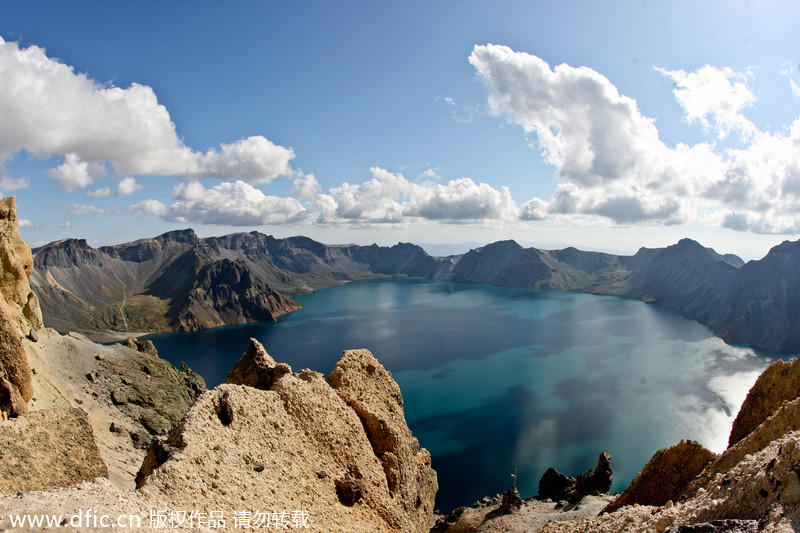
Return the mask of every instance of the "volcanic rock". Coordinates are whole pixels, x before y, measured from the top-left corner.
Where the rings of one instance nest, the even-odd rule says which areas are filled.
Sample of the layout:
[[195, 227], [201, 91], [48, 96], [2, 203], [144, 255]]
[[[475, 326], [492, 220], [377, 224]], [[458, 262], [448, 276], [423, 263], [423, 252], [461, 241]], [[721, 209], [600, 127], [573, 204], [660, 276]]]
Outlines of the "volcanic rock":
[[41, 490], [59, 487], [66, 487], [85, 480], [90, 481], [97, 477], [107, 477], [108, 471], [93, 438], [93, 432], [85, 412], [77, 408], [34, 411], [16, 419], [0, 422], [0, 493], [6, 494], [21, 490]]
[[[175, 508], [204, 507], [239, 509], [244, 498], [253, 509], [289, 509], [308, 510], [311, 531], [428, 531], [437, 483], [428, 452], [420, 447], [405, 423], [399, 386], [367, 350], [347, 350], [329, 378], [308, 370], [275, 376], [273, 361], [256, 341], [251, 341], [247, 353], [226, 383], [202, 395], [164, 441], [151, 448], [137, 481], [143, 494], [157, 494], [169, 500]], [[232, 383], [238, 378], [263, 385], [273, 380], [268, 390]]]
[[665, 504], [669, 501], [678, 501], [686, 488], [716, 455], [706, 449], [695, 441], [681, 441], [679, 444], [657, 451], [637, 476], [618, 498], [606, 507], [603, 512], [610, 513], [624, 506], [634, 504], [660, 506]]
[[740, 441], [749, 434], [780, 407], [783, 403], [800, 397], [800, 360], [796, 359], [792, 362], [775, 361], [760, 375], [750, 390], [733, 423], [729, 439], [729, 447]]

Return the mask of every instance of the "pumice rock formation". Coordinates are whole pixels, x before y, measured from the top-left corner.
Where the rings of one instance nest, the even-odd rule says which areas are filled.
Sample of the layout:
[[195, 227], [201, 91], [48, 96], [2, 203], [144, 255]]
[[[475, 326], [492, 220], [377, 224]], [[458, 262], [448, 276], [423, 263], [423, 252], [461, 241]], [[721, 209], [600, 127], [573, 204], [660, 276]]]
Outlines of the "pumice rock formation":
[[153, 444], [136, 480], [144, 495], [161, 495], [178, 508], [248, 509], [252, 511], [307, 510], [311, 531], [428, 531], [438, 484], [428, 451], [419, 448], [405, 421], [400, 390], [389, 374], [367, 350], [347, 350], [329, 377], [306, 369], [292, 373], [288, 365], [275, 363], [257, 341], [252, 338], [245, 354], [230, 373], [225, 384], [201, 396], [165, 441]]
[[22, 344], [24, 338], [42, 327], [43, 320], [37, 297], [31, 290], [28, 279], [33, 271], [33, 259], [30, 248], [21, 238], [17, 218], [16, 199], [11, 197], [0, 199], [0, 273], [3, 277], [0, 281], [0, 419], [21, 414], [27, 411], [27, 403], [32, 398], [33, 392], [30, 367]]

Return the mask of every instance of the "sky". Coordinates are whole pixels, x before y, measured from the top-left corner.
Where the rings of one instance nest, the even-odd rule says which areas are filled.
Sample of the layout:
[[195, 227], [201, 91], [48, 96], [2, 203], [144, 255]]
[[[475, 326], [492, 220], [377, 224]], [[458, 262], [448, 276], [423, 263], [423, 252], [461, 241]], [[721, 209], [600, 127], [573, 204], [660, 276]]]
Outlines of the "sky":
[[577, 247], [632, 255], [640, 247], [668, 246], [687, 236], [721, 252], [758, 260], [774, 245], [800, 235], [800, 42], [796, 30], [800, 3], [780, 0], [555, 2], [547, 1], [296, 1], [52, 2], [0, 0], [0, 195], [16, 195], [23, 237], [34, 246], [70, 237], [84, 238], [94, 246], [125, 242], [191, 226], [201, 237], [255, 230], [281, 237], [305, 235], [327, 243], [376, 243], [480, 244], [506, 239], [544, 248]]

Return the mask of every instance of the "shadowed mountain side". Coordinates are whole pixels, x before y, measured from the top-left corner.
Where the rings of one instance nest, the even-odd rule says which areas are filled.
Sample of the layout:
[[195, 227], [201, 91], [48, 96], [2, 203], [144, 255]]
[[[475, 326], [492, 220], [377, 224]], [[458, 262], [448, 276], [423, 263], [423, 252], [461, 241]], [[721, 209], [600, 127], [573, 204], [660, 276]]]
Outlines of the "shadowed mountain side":
[[800, 351], [800, 282], [794, 266], [800, 258], [800, 242], [786, 242], [772, 249], [763, 260], [746, 263], [734, 255], [722, 255], [688, 238], [662, 249], [642, 248], [632, 257], [581, 251], [571, 247], [553, 251], [524, 248], [512, 240], [493, 243], [458, 256], [432, 257], [419, 246], [403, 242], [391, 247], [323, 244], [303, 236], [281, 239], [255, 232], [200, 239], [189, 229], [170, 232], [152, 239], [94, 249], [81, 240], [63, 240], [34, 250], [35, 269], [30, 282], [40, 299], [47, 325], [63, 329], [142, 331], [189, 330], [249, 322], [271, 321], [297, 307], [281, 294], [300, 294], [358, 279], [385, 276], [404, 276], [552, 290], [571, 290], [628, 297], [666, 307], [707, 325], [727, 342], [746, 344], [781, 352]]

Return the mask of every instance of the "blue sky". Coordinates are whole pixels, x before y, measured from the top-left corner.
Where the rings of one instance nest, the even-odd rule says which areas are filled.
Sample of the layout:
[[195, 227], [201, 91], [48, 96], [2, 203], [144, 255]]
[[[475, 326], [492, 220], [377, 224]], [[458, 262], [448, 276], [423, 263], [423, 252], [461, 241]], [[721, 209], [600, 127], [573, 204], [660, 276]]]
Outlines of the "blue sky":
[[17, 196], [24, 237], [34, 245], [68, 237], [86, 238], [93, 246], [127, 241], [190, 226], [202, 236], [256, 230], [282, 237], [303, 234], [329, 243], [486, 242], [508, 238], [543, 247], [572, 246], [631, 253], [641, 246], [665, 246], [687, 236], [748, 259], [762, 257], [770, 246], [800, 234], [800, 43], [795, 35], [800, 6], [789, 1], [675, 2], [455, 2], [21, 2], [4, 0], [0, 6], [0, 192]]

